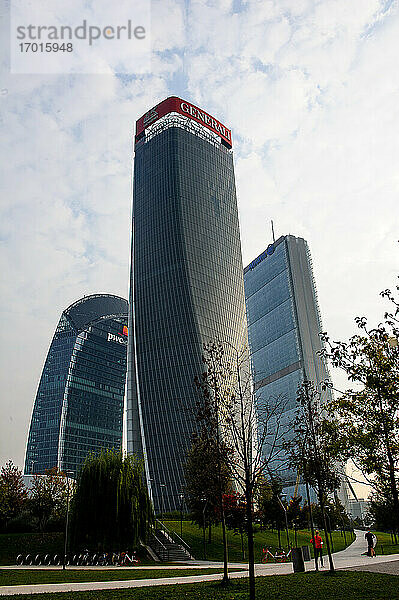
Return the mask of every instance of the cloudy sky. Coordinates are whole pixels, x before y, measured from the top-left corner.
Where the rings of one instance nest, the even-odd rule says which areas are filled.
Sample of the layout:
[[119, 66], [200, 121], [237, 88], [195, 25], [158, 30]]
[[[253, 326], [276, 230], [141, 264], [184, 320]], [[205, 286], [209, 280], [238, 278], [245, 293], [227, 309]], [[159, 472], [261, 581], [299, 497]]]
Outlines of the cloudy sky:
[[[149, 72], [142, 74], [126, 58], [121, 72], [102, 75], [10, 75], [7, 37], [9, 2], [4, 0], [1, 13], [3, 47], [0, 90], [2, 165], [0, 236], [1, 244], [1, 352], [0, 465], [10, 458], [22, 467], [33, 402], [46, 353], [62, 310], [85, 293], [108, 292], [128, 296], [131, 194], [132, 139], [135, 119], [168, 95], [178, 95], [205, 109], [232, 129], [239, 204], [244, 266], [271, 242], [270, 222], [273, 218], [277, 236], [289, 233], [306, 238], [310, 244], [324, 325], [334, 339], [345, 339], [355, 331], [353, 316], [366, 314], [376, 324], [386, 306], [377, 293], [394, 285], [398, 271], [399, 111], [399, 75], [398, 64], [399, 14], [397, 0], [208, 0], [152, 0], [151, 63]], [[68, 3], [79, 18], [80, 1]], [[116, 20], [118, 3], [112, 5]], [[338, 375], [335, 385], [343, 385]]]

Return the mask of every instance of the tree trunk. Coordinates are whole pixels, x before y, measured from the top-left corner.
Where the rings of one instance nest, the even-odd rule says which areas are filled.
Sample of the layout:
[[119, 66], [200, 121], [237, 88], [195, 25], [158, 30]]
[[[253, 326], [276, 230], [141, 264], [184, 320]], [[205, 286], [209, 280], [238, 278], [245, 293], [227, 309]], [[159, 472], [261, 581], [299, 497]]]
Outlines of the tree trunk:
[[228, 585], [229, 581], [228, 570], [228, 547], [227, 542], [226, 527], [224, 511], [223, 504], [223, 498], [221, 504], [221, 515], [222, 533], [223, 539], [224, 561], [223, 574], [222, 585]]
[[395, 470], [395, 466], [394, 461], [391, 450], [388, 440], [386, 440], [388, 461], [389, 469], [389, 479], [393, 502], [393, 506], [394, 510], [393, 512], [396, 518], [396, 522], [395, 525], [396, 531], [399, 531], [399, 502], [398, 491], [396, 483]]
[[319, 486], [318, 492], [320, 509], [322, 514], [324, 532], [325, 534], [325, 538], [327, 546], [327, 550], [329, 561], [330, 569], [330, 573], [335, 571], [332, 557], [329, 538], [326, 520], [324, 505], [324, 500], [323, 493]]
[[209, 524], [208, 537], [208, 543], [210, 544], [212, 540], [212, 536], [211, 529], [212, 526], [210, 522]]
[[[312, 510], [310, 500], [310, 496], [309, 485], [307, 481], [305, 482], [306, 486], [307, 499], [308, 503], [309, 515], [310, 525], [313, 543], [313, 547], [315, 550], [314, 537], [314, 528]], [[318, 561], [316, 557], [316, 553], [314, 549], [314, 554], [315, 568], [317, 572], [318, 570]]]
[[[255, 600], [255, 571], [254, 548], [254, 537], [253, 533], [252, 510], [252, 500], [251, 495], [247, 490], [246, 495], [246, 507], [247, 525], [248, 547], [248, 555], [249, 577], [249, 600]], [[248, 485], [248, 482], [245, 483]]]

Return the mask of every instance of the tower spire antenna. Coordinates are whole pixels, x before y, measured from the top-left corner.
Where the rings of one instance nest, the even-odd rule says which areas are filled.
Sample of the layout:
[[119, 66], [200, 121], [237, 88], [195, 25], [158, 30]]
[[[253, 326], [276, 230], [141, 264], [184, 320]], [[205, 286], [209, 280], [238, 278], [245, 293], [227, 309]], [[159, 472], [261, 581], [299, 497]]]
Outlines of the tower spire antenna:
[[273, 220], [271, 220], [271, 226], [272, 234], [273, 242], [274, 244], [275, 240], [274, 225]]

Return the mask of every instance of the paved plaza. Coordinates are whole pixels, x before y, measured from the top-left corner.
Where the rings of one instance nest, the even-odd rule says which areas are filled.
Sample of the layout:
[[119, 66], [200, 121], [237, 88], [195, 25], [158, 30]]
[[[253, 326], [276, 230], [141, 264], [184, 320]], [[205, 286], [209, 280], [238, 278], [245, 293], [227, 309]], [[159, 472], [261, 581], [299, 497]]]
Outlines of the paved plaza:
[[[27, 594], [51, 592], [57, 592], [114, 589], [120, 589], [213, 581], [220, 580], [221, 574], [217, 574], [206, 574], [193, 576], [136, 580], [130, 580], [103, 582], [64, 583], [9, 586], [0, 587], [0, 595]], [[399, 554], [383, 555], [372, 558], [363, 554], [367, 548], [363, 531], [356, 531], [356, 538], [352, 544], [344, 550], [333, 554], [335, 569], [359, 570], [394, 574], [399, 574]], [[223, 568], [223, 562], [195, 561], [191, 560], [176, 566], [165, 566], [159, 565], [140, 567], [140, 569], [154, 570], [155, 569], [166, 570], [201, 568]], [[280, 563], [278, 564], [256, 564], [256, 576], [281, 575], [293, 573], [292, 563]], [[234, 572], [230, 574], [231, 579], [248, 577], [247, 563], [231, 563], [230, 568], [242, 568], [242, 571]], [[314, 571], [314, 560], [305, 562], [306, 571]], [[80, 567], [84, 569], [110, 569], [110, 567]], [[328, 570], [328, 557], [324, 556], [324, 570]], [[1, 569], [14, 569], [18, 567], [8, 566]], [[28, 567], [19, 567], [25, 570]], [[36, 569], [43, 567], [30, 567]]]

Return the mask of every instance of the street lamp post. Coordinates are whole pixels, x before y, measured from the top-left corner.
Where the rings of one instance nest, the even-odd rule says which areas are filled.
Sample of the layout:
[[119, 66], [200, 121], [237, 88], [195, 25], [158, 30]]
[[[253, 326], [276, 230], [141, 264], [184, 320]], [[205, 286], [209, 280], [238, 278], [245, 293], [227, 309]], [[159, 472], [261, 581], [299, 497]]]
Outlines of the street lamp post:
[[68, 542], [68, 538], [69, 516], [69, 474], [73, 474], [72, 473], [71, 471], [66, 471], [65, 474], [66, 474], [67, 484], [67, 500], [66, 521], [64, 539], [64, 544], [63, 565], [63, 570], [65, 570], [66, 566], [66, 561]]
[[161, 490], [161, 521], [163, 525], [164, 517], [164, 489], [166, 486], [166, 484], [164, 484], [160, 483], [159, 486]]
[[204, 503], [203, 512], [202, 510], [203, 516], [203, 546], [204, 560], [206, 560], [206, 545], [205, 526], [205, 513], [207, 505], [207, 499], [205, 498], [201, 498], [201, 502], [202, 500]]
[[[290, 547], [289, 532], [288, 528], [288, 524], [287, 509], [283, 503], [280, 497], [278, 497], [279, 502], [284, 512], [285, 518], [286, 529], [287, 545], [287, 551], [289, 551]], [[285, 497], [285, 495], [281, 496], [284, 497]]]
[[[311, 529], [312, 540], [314, 540], [315, 536], [314, 524], [313, 520], [312, 507], [311, 503], [309, 485], [307, 479], [305, 481], [307, 497], [309, 512], [310, 525]], [[316, 555], [314, 557], [316, 571], [318, 571], [318, 561]]]
[[329, 512], [330, 511], [326, 510], [326, 515], [328, 522], [329, 533], [330, 539], [331, 544], [332, 552], [334, 552], [334, 549], [332, 536], [331, 523]]
[[[154, 479], [150, 477], [149, 482], [150, 482], [159, 488], [160, 488], [160, 495], [159, 493], [160, 499], [160, 511], [161, 509], [160, 519], [163, 525], [164, 502], [163, 492], [163, 488], [166, 488], [166, 484], [162, 483], [160, 483]], [[154, 511], [158, 510], [156, 508], [154, 503]]]
[[179, 494], [180, 504], [180, 533], [182, 538], [183, 532], [183, 524], [182, 526], [183, 520], [183, 513], [182, 515], [183, 501], [184, 497], [183, 493], [181, 493]]

